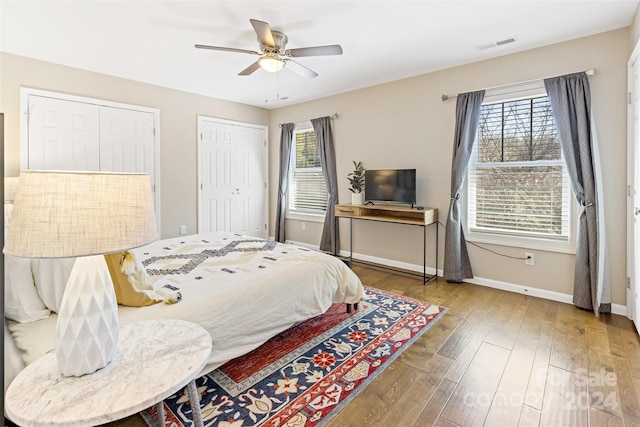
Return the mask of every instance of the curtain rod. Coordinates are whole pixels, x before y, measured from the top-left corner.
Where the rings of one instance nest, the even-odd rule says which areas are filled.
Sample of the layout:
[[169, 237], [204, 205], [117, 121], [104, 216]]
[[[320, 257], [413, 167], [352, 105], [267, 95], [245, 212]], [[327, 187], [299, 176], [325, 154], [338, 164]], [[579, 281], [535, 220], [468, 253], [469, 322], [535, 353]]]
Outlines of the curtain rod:
[[[546, 79], [547, 78], [537, 78], [539, 79], [534, 79], [520, 82], [512, 83], [501, 85], [490, 87], [485, 90], [488, 90], [520, 85], [523, 84], [530, 83]], [[458, 94], [454, 95], [449, 95], [443, 94], [441, 98], [442, 98], [442, 103], [450, 99], [455, 98], [459, 95]], [[596, 72], [595, 68], [594, 68], [584, 71], [588, 76], [593, 76]]]
[[[335, 113], [329, 117], [332, 119], [335, 119], [339, 117], [338, 113]], [[303, 123], [310, 121], [310, 118], [309, 120], [305, 120], [297, 122], [294, 122], [294, 124], [298, 124]], [[281, 123], [280, 122], [279, 127], [282, 127], [283, 123]]]

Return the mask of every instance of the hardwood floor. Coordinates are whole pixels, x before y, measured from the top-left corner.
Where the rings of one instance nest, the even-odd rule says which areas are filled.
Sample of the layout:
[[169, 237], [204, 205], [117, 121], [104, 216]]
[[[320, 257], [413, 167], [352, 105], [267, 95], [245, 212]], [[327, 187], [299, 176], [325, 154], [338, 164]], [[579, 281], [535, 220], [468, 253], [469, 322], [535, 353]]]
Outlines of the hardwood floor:
[[[377, 269], [355, 265], [354, 269], [364, 284], [447, 307], [449, 311], [333, 419], [328, 427], [514, 426], [522, 427], [591, 426], [627, 427], [640, 425], [640, 338], [629, 318], [615, 315], [603, 315], [598, 319], [591, 313], [570, 305], [464, 283], [452, 284], [439, 279], [423, 287], [421, 279]], [[140, 417], [134, 416], [109, 426], [145, 426]]]

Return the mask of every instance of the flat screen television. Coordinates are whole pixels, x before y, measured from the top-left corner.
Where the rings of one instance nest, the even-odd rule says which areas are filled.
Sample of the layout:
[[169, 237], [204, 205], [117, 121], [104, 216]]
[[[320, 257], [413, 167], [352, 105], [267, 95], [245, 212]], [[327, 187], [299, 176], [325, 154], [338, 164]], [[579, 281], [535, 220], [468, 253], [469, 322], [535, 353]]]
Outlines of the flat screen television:
[[388, 169], [384, 170], [365, 170], [365, 185], [364, 198], [366, 202], [374, 202], [378, 201], [404, 203], [410, 204], [412, 207], [416, 202], [416, 169]]

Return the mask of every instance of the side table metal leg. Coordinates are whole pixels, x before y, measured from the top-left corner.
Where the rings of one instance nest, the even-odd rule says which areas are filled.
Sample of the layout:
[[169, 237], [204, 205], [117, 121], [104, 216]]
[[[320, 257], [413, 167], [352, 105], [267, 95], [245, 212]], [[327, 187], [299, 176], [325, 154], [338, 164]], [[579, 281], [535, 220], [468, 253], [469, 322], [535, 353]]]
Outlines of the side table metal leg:
[[166, 424], [166, 417], [164, 407], [164, 402], [162, 401], [156, 404], [157, 421], [157, 425], [160, 427], [164, 427]]
[[193, 418], [193, 422], [196, 427], [203, 427], [203, 422], [201, 412], [199, 396], [196, 388], [195, 379], [187, 385], [187, 391], [191, 406]]

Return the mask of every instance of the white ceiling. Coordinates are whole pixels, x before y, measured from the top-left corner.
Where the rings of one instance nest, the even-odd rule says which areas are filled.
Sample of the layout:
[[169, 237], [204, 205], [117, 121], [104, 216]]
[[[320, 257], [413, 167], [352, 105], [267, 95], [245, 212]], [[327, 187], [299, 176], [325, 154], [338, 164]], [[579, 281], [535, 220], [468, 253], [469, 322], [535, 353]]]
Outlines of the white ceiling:
[[[11, 53], [139, 81], [270, 109], [537, 47], [624, 27], [630, 25], [639, 0], [538, 1], [520, 0], [486, 1], [299, 1], [54, 1], [0, 0], [0, 50]], [[255, 55], [195, 49], [193, 44], [206, 44], [260, 51], [250, 18], [267, 21], [273, 29], [283, 31], [289, 38], [288, 48], [340, 44], [345, 52], [342, 56], [297, 58], [298, 62], [319, 73], [315, 79], [306, 79], [286, 69], [274, 74], [260, 69], [250, 76], [236, 76], [255, 60]], [[515, 43], [483, 50], [475, 47], [513, 37]]]

